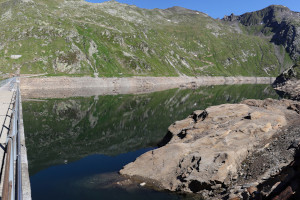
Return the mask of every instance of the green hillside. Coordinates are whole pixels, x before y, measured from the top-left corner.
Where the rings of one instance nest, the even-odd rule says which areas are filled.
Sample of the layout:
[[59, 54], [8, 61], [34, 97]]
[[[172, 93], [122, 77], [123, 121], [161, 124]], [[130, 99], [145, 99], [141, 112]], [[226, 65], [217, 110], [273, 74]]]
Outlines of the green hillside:
[[142, 9], [113, 1], [97, 4], [88, 3], [82, 0], [73, 1], [61, 0], [0, 0], [0, 73], [14, 73], [19, 69], [22, 74], [35, 74], [60, 75], [83, 76], [83, 75], [104, 77], [119, 76], [177, 76], [186, 75], [191, 76], [210, 75], [214, 76], [219, 75], [231, 76], [235, 75], [250, 76], [276, 76], [284, 69], [292, 65], [293, 61], [287, 53], [284, 44], [276, 44], [270, 42], [270, 38], [250, 33], [240, 24], [226, 22], [212, 18], [203, 13], [176, 7], [163, 10], [157, 9], [152, 10]]

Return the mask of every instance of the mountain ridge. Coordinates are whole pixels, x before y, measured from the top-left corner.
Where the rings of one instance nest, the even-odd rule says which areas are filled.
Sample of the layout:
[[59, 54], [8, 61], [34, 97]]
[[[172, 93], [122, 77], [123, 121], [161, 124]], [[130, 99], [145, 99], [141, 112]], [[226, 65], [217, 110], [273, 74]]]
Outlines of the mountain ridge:
[[277, 45], [283, 45], [288, 53], [290, 54], [292, 59], [295, 61], [299, 60], [300, 54], [300, 13], [292, 11], [287, 7], [279, 5], [271, 5], [261, 10], [253, 12], [246, 13], [239, 16], [232, 14], [223, 18], [224, 21], [232, 21], [230, 22], [238, 21], [243, 25], [247, 27], [253, 26], [257, 28], [256, 32], [257, 31], [261, 33], [266, 36], [271, 36], [271, 42]]

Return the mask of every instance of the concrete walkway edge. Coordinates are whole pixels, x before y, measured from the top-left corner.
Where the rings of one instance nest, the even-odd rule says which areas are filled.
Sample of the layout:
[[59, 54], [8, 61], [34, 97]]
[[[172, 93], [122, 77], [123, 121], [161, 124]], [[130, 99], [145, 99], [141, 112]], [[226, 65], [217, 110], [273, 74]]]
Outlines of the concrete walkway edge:
[[[22, 174], [22, 184], [23, 196], [23, 200], [30, 200], [32, 199], [31, 194], [31, 190], [29, 174], [28, 167], [27, 150], [25, 144], [25, 137], [23, 119], [22, 106], [21, 91], [19, 94], [19, 116], [19, 130], [21, 146], [21, 156]], [[20, 80], [19, 77], [18, 80]]]

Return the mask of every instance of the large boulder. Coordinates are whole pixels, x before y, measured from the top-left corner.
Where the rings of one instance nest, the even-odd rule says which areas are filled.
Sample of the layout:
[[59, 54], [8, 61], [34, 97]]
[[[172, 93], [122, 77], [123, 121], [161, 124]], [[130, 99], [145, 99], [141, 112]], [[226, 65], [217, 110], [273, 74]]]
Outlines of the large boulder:
[[[285, 128], [300, 123], [299, 113], [300, 103], [288, 100], [276, 100], [269, 99], [265, 100], [246, 100], [238, 104], [227, 104], [210, 107], [203, 111], [196, 111], [186, 119], [176, 122], [169, 127], [167, 135], [163, 140], [160, 148], [148, 152], [137, 158], [135, 162], [130, 163], [123, 168], [120, 173], [134, 180], [142, 181], [159, 189], [166, 189], [171, 191], [175, 191], [199, 193], [208, 193], [211, 197], [220, 198], [220, 196], [229, 194], [230, 189], [242, 188], [245, 184], [255, 187], [261, 183], [268, 177], [272, 176], [279, 172], [283, 167], [288, 165], [293, 159], [293, 152], [288, 152], [286, 158], [288, 162], [277, 164], [279, 163], [270, 161], [269, 166], [261, 169], [251, 180], [247, 181], [245, 175], [247, 170], [242, 166], [255, 152], [260, 151], [268, 147], [281, 132]], [[282, 151], [286, 150], [285, 146]]]
[[300, 100], [300, 65], [297, 64], [293, 66], [285, 71], [277, 77], [273, 84], [274, 89], [278, 92], [281, 96], [290, 98], [296, 100]]

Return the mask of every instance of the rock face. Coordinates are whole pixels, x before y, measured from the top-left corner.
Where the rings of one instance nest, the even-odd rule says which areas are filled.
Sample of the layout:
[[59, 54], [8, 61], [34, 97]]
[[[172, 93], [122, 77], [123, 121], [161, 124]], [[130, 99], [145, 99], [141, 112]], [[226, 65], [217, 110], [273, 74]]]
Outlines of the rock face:
[[223, 18], [224, 21], [235, 22], [239, 22], [243, 25], [250, 31], [254, 31], [257, 34], [262, 34], [266, 36], [271, 38], [271, 42], [272, 42], [278, 45], [282, 45], [287, 51], [291, 55], [292, 59], [297, 60], [300, 55], [300, 27], [298, 26], [300, 19], [300, 13], [292, 11], [288, 8], [284, 6], [273, 5], [258, 11], [246, 13], [242, 15], [238, 16], [232, 14]]
[[[177, 121], [169, 127], [167, 134], [162, 142], [162, 147], [146, 153], [139, 157], [136, 161], [125, 166], [119, 173], [140, 181], [145, 181], [161, 189], [166, 189], [172, 191], [177, 191], [199, 193], [208, 195], [212, 198], [220, 198], [222, 193], [223, 197], [235, 190], [241, 189], [243, 185], [247, 183], [254, 187], [263, 182], [264, 179], [281, 170], [284, 164], [279, 165], [274, 163], [269, 166], [261, 169], [254, 179], [249, 182], [244, 178], [245, 172], [241, 173], [242, 167], [242, 163], [246, 161], [249, 156], [261, 149], [267, 148], [269, 143], [275, 139], [283, 128], [299, 122], [299, 104], [289, 100], [277, 101], [279, 100], [266, 99], [268, 100], [248, 100], [244, 101], [239, 104], [227, 104], [209, 107], [205, 110], [194, 111], [192, 115], [181, 121]], [[286, 166], [293, 158], [293, 152], [290, 152], [290, 158], [287, 158]], [[248, 190], [252, 191], [253, 187]]]
[[273, 84], [274, 89], [277, 90], [280, 95], [296, 100], [300, 100], [300, 66], [298, 65], [294, 65], [294, 66], [288, 69], [281, 74], [276, 79]]

